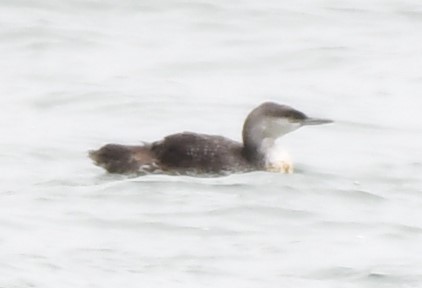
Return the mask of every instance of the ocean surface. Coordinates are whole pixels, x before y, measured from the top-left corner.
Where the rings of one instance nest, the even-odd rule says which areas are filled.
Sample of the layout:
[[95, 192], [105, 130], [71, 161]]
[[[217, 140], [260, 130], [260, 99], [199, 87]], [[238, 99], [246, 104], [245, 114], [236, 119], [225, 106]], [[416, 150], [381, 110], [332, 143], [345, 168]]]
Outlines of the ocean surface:
[[[313, 288], [422, 287], [422, 2], [418, 0], [306, 0], [267, 1], [249, 0], [147, 0], [137, 1], [97, 0], [0, 0], [0, 288], [214, 287], [280, 287]], [[216, 178], [154, 175], [135, 177], [108, 174], [87, 159], [87, 151], [108, 143], [134, 144], [160, 139], [167, 134], [184, 131], [218, 134], [240, 140], [242, 124], [248, 112], [260, 103], [269, 100], [290, 105], [312, 116], [334, 119], [335, 124], [302, 128], [280, 139], [278, 144], [288, 150], [296, 166], [296, 173], [289, 175], [262, 172], [239, 174]]]

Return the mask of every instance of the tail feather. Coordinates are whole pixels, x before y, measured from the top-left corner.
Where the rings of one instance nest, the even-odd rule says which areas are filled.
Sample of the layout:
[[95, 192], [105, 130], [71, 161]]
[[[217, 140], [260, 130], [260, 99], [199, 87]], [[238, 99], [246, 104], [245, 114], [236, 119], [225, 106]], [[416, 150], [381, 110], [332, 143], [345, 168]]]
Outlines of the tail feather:
[[137, 146], [131, 146], [115, 144], [108, 144], [97, 150], [89, 151], [89, 157], [93, 160], [96, 165], [101, 167], [111, 173], [116, 173], [125, 174], [141, 172], [143, 171], [148, 172], [148, 169], [155, 166], [155, 159], [149, 145]]

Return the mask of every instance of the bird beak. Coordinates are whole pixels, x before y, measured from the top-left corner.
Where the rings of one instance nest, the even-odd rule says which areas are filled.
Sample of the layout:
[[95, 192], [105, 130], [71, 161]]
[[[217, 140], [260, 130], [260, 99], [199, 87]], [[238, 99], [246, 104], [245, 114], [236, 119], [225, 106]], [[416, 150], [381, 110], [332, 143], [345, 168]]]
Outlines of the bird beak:
[[316, 118], [309, 117], [305, 119], [304, 119], [302, 123], [302, 125], [317, 125], [324, 124], [333, 123], [334, 121], [328, 119]]

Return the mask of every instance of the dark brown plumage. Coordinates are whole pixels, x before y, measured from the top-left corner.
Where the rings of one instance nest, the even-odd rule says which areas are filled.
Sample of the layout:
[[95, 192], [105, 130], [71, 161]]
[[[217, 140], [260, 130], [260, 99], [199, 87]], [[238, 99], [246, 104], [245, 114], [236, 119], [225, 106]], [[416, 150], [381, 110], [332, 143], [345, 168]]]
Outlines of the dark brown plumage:
[[270, 102], [266, 102], [254, 109], [246, 118], [243, 128], [243, 144], [221, 136], [187, 132], [170, 135], [159, 141], [137, 146], [132, 146], [116, 144], [108, 144], [95, 151], [90, 151], [89, 156], [99, 166], [111, 173], [155, 173], [178, 174], [223, 174], [256, 170], [272, 170], [277, 163], [271, 163], [272, 159], [269, 159], [269, 151], [277, 138], [304, 125], [311, 125], [329, 123], [329, 120], [310, 118], [303, 113], [288, 106]]

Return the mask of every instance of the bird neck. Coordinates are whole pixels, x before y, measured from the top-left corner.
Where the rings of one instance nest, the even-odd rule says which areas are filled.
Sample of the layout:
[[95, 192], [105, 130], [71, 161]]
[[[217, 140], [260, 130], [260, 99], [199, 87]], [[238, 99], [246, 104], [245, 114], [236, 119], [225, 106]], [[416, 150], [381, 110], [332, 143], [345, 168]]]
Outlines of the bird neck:
[[246, 159], [253, 164], [260, 167], [265, 165], [266, 160], [272, 148], [274, 147], [276, 139], [267, 137], [260, 133], [252, 133], [255, 131], [244, 131], [243, 136], [243, 152]]
[[291, 123], [288, 119], [280, 118], [264, 115], [262, 111], [254, 110], [248, 116], [245, 121], [242, 132], [244, 149], [244, 155], [248, 161], [255, 165], [259, 166], [264, 165], [270, 151], [274, 146], [276, 139], [300, 127], [300, 124]]

